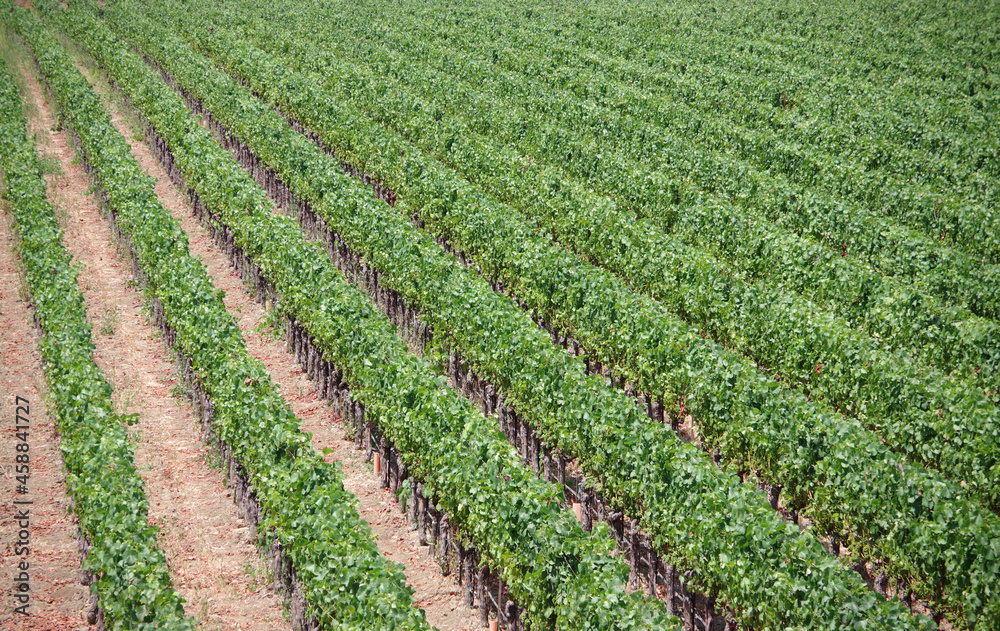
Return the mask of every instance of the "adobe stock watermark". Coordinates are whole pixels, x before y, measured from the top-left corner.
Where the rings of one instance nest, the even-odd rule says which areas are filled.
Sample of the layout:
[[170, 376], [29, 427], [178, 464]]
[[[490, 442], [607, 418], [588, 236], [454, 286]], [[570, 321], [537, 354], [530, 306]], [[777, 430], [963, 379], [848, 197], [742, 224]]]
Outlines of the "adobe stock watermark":
[[31, 462], [29, 438], [30, 422], [30, 409], [28, 400], [17, 395], [15, 417], [15, 496], [13, 501], [14, 519], [17, 530], [14, 548], [16, 563], [14, 567], [12, 592], [14, 613], [27, 616], [31, 598], [30, 564], [28, 559], [30, 555], [31, 533], [31, 507], [33, 503], [29, 493], [30, 466]]

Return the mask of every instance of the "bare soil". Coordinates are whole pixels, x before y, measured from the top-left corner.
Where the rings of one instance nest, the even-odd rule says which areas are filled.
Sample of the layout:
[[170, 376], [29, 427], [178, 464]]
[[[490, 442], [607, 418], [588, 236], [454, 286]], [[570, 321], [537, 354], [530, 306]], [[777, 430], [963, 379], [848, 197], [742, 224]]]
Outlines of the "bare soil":
[[200, 426], [185, 399], [173, 387], [177, 384], [172, 358], [146, 315], [141, 291], [130, 280], [130, 265], [118, 256], [112, 234], [93, 196], [86, 193], [90, 185], [65, 132], [56, 130], [56, 121], [38, 83], [29, 73], [28, 84], [38, 112], [31, 124], [47, 154], [57, 157], [63, 174], [48, 176], [50, 199], [64, 223], [64, 243], [76, 261], [84, 266], [79, 276], [96, 347], [95, 360], [113, 386], [117, 411], [138, 413], [140, 422], [132, 428], [136, 467], [145, 484], [150, 504], [149, 520], [160, 528], [160, 543], [166, 554], [176, 590], [186, 599], [185, 612], [199, 622], [203, 630], [266, 630], [290, 628], [282, 613], [282, 598], [271, 592], [264, 565], [249, 538], [249, 530], [238, 514], [221, 471], [213, 466], [210, 452], [200, 439]]
[[415, 590], [415, 603], [426, 611], [428, 622], [443, 631], [472, 631], [480, 628], [478, 612], [465, 604], [461, 589], [452, 578], [443, 576], [428, 547], [419, 545], [417, 533], [410, 529], [393, 494], [380, 486], [370, 464], [365, 462], [362, 453], [355, 450], [353, 441], [345, 439], [346, 426], [331, 410], [280, 339], [266, 326], [267, 316], [263, 308], [250, 296], [238, 274], [231, 268], [227, 255], [216, 248], [208, 232], [200, 225], [184, 195], [175, 187], [146, 144], [128, 134], [135, 118], [121, 106], [113, 117], [114, 122], [131, 143], [133, 153], [146, 173], [156, 180], [156, 193], [163, 204], [180, 221], [189, 238], [190, 251], [205, 263], [216, 287], [224, 291], [227, 310], [236, 317], [251, 354], [263, 363], [301, 423], [302, 430], [312, 433], [314, 447], [319, 451], [325, 448], [333, 450], [325, 457], [328, 462], [340, 461], [345, 477], [345, 486], [359, 498], [359, 514], [372, 526], [380, 550], [385, 557], [403, 565], [408, 584]]

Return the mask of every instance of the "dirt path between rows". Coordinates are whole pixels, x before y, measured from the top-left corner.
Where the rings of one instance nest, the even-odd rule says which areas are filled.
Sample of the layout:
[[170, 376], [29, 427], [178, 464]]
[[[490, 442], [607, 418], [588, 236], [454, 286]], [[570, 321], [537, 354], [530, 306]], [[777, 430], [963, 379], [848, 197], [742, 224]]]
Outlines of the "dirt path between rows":
[[250, 539], [249, 529], [239, 516], [222, 472], [213, 462], [210, 450], [201, 442], [201, 429], [188, 402], [179, 395], [172, 359], [144, 310], [142, 293], [130, 280], [130, 265], [118, 256], [109, 227], [92, 195], [85, 194], [90, 185], [65, 132], [52, 130], [56, 125], [52, 109], [32, 75], [28, 82], [38, 113], [31, 123], [51, 154], [58, 157], [63, 175], [49, 176], [49, 197], [65, 224], [64, 242], [76, 262], [85, 265], [78, 278], [87, 304], [87, 314], [94, 327], [95, 361], [115, 388], [114, 402], [118, 411], [139, 413], [139, 423], [132, 428], [136, 467], [145, 484], [150, 505], [149, 520], [160, 527], [160, 543], [166, 553], [175, 587], [186, 600], [185, 610], [204, 630], [267, 631], [290, 628], [282, 613], [282, 598], [271, 591], [265, 568]]
[[[419, 544], [417, 533], [410, 529], [392, 493], [380, 487], [377, 477], [350, 440], [345, 440], [346, 426], [333, 414], [312, 383], [287, 351], [285, 342], [275, 337], [266, 326], [266, 312], [248, 293], [241, 279], [231, 267], [227, 256], [215, 247], [210, 235], [199, 223], [182, 192], [176, 188], [144, 142], [136, 141], [131, 134], [132, 115], [119, 112], [113, 119], [120, 131], [130, 139], [132, 150], [145, 172], [156, 179], [156, 192], [163, 205], [178, 218], [189, 237], [191, 252], [205, 263], [216, 287], [225, 291], [225, 306], [237, 319], [251, 354], [265, 365], [301, 423], [302, 430], [313, 433], [313, 446], [318, 450], [328, 448], [333, 451], [325, 457], [328, 462], [340, 461], [345, 475], [345, 487], [359, 498], [359, 514], [371, 525], [383, 556], [403, 565], [408, 585], [415, 589], [415, 603], [425, 610], [429, 622], [442, 631], [472, 631], [480, 629], [478, 611], [467, 606], [460, 588], [451, 577], [444, 577], [428, 548]], [[106, 82], [98, 79], [97, 84], [107, 93]]]
[[[76, 520], [68, 511], [70, 503], [65, 482], [65, 472], [54, 420], [47, 415], [44, 397], [47, 393], [31, 308], [22, 295], [22, 280], [14, 250], [13, 217], [5, 207], [0, 222], [0, 389], [2, 400], [0, 407], [0, 510], [0, 580], [3, 597], [0, 603], [0, 625], [3, 629], [36, 630], [68, 630], [88, 628], [83, 617], [89, 594], [81, 582], [81, 565], [76, 536]], [[15, 601], [13, 587], [22, 571], [28, 576], [29, 602], [26, 616], [14, 610], [23, 604]], [[27, 453], [30, 478], [17, 480], [16, 457]], [[27, 509], [26, 537], [15, 511]], [[26, 418], [29, 429], [23, 442], [15, 425], [23, 425]], [[27, 443], [27, 451], [17, 451], [17, 443]], [[27, 570], [20, 570], [15, 565], [26, 561]], [[27, 400], [27, 409], [16, 409]], [[14, 505], [15, 501], [32, 503]], [[27, 545], [18, 542], [27, 538]]]

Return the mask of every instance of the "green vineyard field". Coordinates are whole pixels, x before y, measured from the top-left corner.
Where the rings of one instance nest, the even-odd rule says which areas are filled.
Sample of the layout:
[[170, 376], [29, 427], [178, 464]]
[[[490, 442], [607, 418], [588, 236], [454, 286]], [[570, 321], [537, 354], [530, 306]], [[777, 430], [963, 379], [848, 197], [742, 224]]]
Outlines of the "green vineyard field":
[[[284, 595], [290, 626], [299, 629], [466, 629], [441, 623], [404, 565], [385, 559], [411, 528], [484, 625], [506, 630], [613, 630], [946, 629], [988, 631], [1000, 628], [1000, 182], [1000, 4], [864, 0], [714, 3], [709, 1], [475, 0], [218, 0], [0, 0], [1, 26], [35, 65], [7, 70], [36, 74], [49, 91], [161, 330], [210, 444], [225, 462], [227, 483]], [[0, 75], [5, 200], [13, 213], [60, 427], [98, 606], [107, 628], [189, 628], [197, 612], [171, 586], [181, 580], [158, 548], [122, 421], [108, 402], [112, 389], [86, 360], [91, 325], [69, 317], [84, 304], [39, 179], [11, 74]], [[301, 427], [268, 358], [258, 359], [182, 229], [131, 152], [144, 143], [229, 262], [330, 410], [408, 519], [388, 544], [370, 528], [341, 470]], [[135, 132], [130, 140], [114, 129], [109, 98], [95, 94], [93, 73], [108, 83]], [[50, 339], [64, 334], [74, 359], [53, 355]], [[83, 408], [57, 382], [87, 392]], [[107, 480], [102, 462], [126, 462]]]

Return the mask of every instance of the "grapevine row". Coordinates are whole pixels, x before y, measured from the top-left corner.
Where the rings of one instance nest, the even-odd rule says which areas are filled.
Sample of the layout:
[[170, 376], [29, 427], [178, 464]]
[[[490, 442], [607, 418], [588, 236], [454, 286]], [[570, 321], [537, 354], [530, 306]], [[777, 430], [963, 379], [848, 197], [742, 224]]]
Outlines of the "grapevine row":
[[79, 14], [62, 21], [95, 55], [168, 146], [174, 165], [199, 202], [221, 226], [232, 231], [235, 242], [259, 267], [262, 279], [273, 284], [278, 311], [308, 333], [328, 364], [338, 367], [353, 399], [364, 406], [364, 418], [374, 422], [398, 449], [408, 469], [423, 479], [423, 486], [500, 573], [536, 624], [548, 627], [627, 629], [673, 624], [659, 607], [624, 593], [624, 565], [610, 558], [608, 537], [584, 534], [572, 514], [560, 507], [553, 489], [521, 466], [506, 439], [454, 391], [444, 387], [425, 362], [410, 356], [384, 316], [376, 314], [364, 293], [347, 286], [320, 249], [304, 242], [302, 231], [288, 218], [272, 216], [267, 196], [219, 145], [189, 116], [182, 102], [136, 55], [121, 48], [100, 23]]
[[[617, 35], [595, 37], [585, 28], [573, 28], [571, 44], [551, 34], [551, 22], [522, 22], [515, 29], [510, 22], [476, 12], [464, 16], [460, 25], [438, 20], [413, 20], [404, 27], [410, 39], [442, 41], [441, 51], [448, 51], [451, 65], [509, 69], [530, 75], [534, 82], [571, 90], [578, 96], [639, 118], [654, 120], [688, 139], [703, 133], [705, 127], [718, 128], [711, 136], [733, 142], [745, 159], [823, 184], [877, 210], [878, 214], [894, 216], [936, 238], [946, 232], [947, 239], [994, 261], [989, 202], [966, 200], [981, 197], [982, 178], [949, 159], [928, 156], [899, 146], [908, 139], [889, 138], [883, 133], [869, 133], [862, 142], [844, 125], [842, 108], [855, 102], [829, 97], [845, 87], [839, 73], [810, 71], [762, 56], [760, 45], [741, 37], [725, 48], [727, 55], [719, 59], [719, 43], [703, 37], [685, 49], [679, 42], [663, 51], [646, 48], [624, 60], [617, 49], [623, 41], [634, 47], [637, 33], [622, 28]], [[791, 77], [800, 85], [784, 91], [761, 80], [771, 72]], [[805, 107], [823, 119], [820, 125], [788, 120]], [[377, 28], [383, 41], [393, 34], [368, 20], [353, 27], [355, 36]], [[360, 15], [338, 13], [338, 27], [344, 28]], [[935, 135], [947, 140], [955, 135], [948, 130]], [[492, 43], [486, 50], [474, 43], [484, 39]], [[822, 86], [822, 95], [809, 91], [811, 85]], [[940, 96], [940, 83], [935, 83], [933, 95]], [[881, 116], [889, 119], [896, 113], [891, 110]], [[744, 53], [756, 45], [757, 55]]]
[[[751, 280], [759, 278], [755, 291], [774, 293], [775, 283], [808, 293], [847, 321], [819, 317], [813, 326], [801, 324], [813, 318], [805, 314], [794, 327], [778, 327], [787, 331], [806, 327], [805, 334], [817, 338], [838, 336], [838, 342], [792, 343], [788, 345], [811, 356], [802, 361], [787, 358], [777, 349], [759, 346], [773, 337], [755, 334], [752, 329], [782, 317], [767, 315], [768, 308], [807, 313], [807, 304], [787, 305], [792, 296], [775, 303], [770, 297], [741, 298], [740, 280], [727, 277], [736, 273], [713, 262], [701, 249], [688, 247], [664, 234], [657, 225], [641, 222], [557, 171], [536, 164], [473, 133], [459, 121], [435, 111], [433, 105], [407, 95], [404, 86], [328, 57], [321, 67], [327, 88], [392, 126], [476, 183], [530, 214], [537, 214], [563, 241], [606, 265], [703, 327], [727, 345], [749, 344], [750, 354], [773, 371], [816, 392], [833, 391], [832, 403], [848, 407], [857, 396], [841, 371], [814, 371], [816, 364], [833, 365], [835, 357], [821, 357], [831, 351], [842, 358], [871, 353], [863, 348], [883, 344], [907, 350], [925, 361], [986, 390], [985, 395], [956, 384], [945, 387], [942, 409], [968, 409], [988, 403], [1000, 386], [998, 326], [959, 309], [945, 307], [919, 287], [904, 286], [820, 246], [770, 229], [767, 222], [745, 217], [719, 201], [696, 195], [686, 213], [693, 244], [726, 249], [725, 255]], [[712, 311], [754, 307], [766, 314], [760, 318], [735, 315], [720, 316]], [[693, 259], [691, 277], [676, 281], [678, 260]], [[865, 329], [880, 341], [865, 340], [843, 329], [846, 324]], [[316, 59], [315, 49], [310, 47], [308, 60]], [[953, 404], [968, 397], [975, 403]], [[939, 408], [933, 401], [925, 407]]]
[[[799, 549], [805, 541], [812, 541], [803, 548], [811, 552], [799, 551], [799, 555], [807, 557], [816, 556], [822, 564], [813, 570], [817, 577], [832, 571], [835, 575], [841, 572], [833, 558], [827, 558], [815, 540], [808, 537], [801, 538], [792, 534], [796, 531], [784, 525], [753, 491], [743, 491], [735, 481], [707, 465], [696, 451], [681, 445], [675, 439], [664, 445], [653, 444], [653, 448], [659, 447], [659, 455], [669, 461], [663, 464], [673, 471], [672, 476], [664, 476], [663, 484], [669, 485], [661, 491], [689, 505], [693, 502], [710, 504], [714, 515], [720, 515], [726, 503], [721, 501], [722, 497], [742, 496], [741, 504], [750, 504], [749, 515], [741, 515], [738, 521], [752, 520], [754, 512], [765, 516], [765, 522], [756, 528], [763, 528], [780, 539], [791, 539], [788, 543]], [[701, 519], [688, 518], [688, 524], [692, 525], [699, 524], [698, 529], [709, 527], [716, 522], [717, 516], [706, 525]], [[696, 469], [705, 468], [701, 475], [705, 478], [700, 480], [691, 479], [686, 471], [693, 467]], [[338, 195], [328, 195], [328, 199], [350, 198], [358, 193], [345, 191]], [[551, 350], [549, 359], [558, 362], [561, 350]], [[639, 456], [651, 457], [652, 453], [648, 448], [638, 451]], [[863, 595], [864, 590], [853, 576], [851, 582], [856, 590], [860, 588]], [[404, 246], [388, 247], [390, 252], [406, 248]], [[635, 446], [626, 446], [632, 456], [636, 453]], [[720, 483], [723, 488], [721, 492], [713, 490], [713, 486]], [[687, 478], [680, 481], [671, 483], [667, 480], [678, 477]], [[360, 194], [367, 198], [368, 192], [361, 190]], [[862, 609], [870, 607], [871, 603], [864, 603]], [[386, 284], [386, 278], [382, 275], [380, 282]], [[527, 333], [538, 333], [531, 327]], [[224, 108], [213, 110], [218, 115]], [[485, 294], [494, 295], [486, 288]], [[433, 244], [426, 244], [422, 247], [433, 247]], [[574, 376], [582, 371], [573, 370]], [[374, 228], [367, 228], [370, 232], [375, 233]], [[798, 569], [796, 573], [801, 574], [804, 570]], [[248, 120], [255, 120], [255, 116], [250, 116]], [[174, 49], [174, 55], [179, 55], [178, 51]], [[213, 79], [209, 76], [207, 80], [211, 83]], [[543, 334], [536, 334], [536, 340]], [[461, 291], [455, 290], [456, 296]], [[617, 404], [621, 407], [621, 399]], [[685, 500], [687, 494], [692, 495]], [[681, 462], [674, 462], [675, 458]], [[708, 515], [701, 515], [702, 519]], [[875, 609], [881, 610], [880, 606]]]
[[[415, 49], [406, 57], [378, 42], [366, 45], [363, 40], [338, 54], [353, 58], [362, 52], [376, 74], [394, 76], [433, 91], [437, 109], [461, 114], [473, 129], [487, 132], [616, 196], [625, 204], [671, 231], [685, 218], [678, 205], [693, 194], [692, 183], [718, 197], [723, 205], [731, 205], [787, 230], [812, 237], [839, 255], [862, 259], [892, 276], [925, 282], [928, 290], [949, 303], [969, 306], [975, 313], [996, 318], [1000, 312], [1000, 293], [995, 282], [1000, 270], [960, 251], [940, 246], [940, 241], [888, 223], [859, 207], [790, 182], [785, 178], [756, 169], [722, 151], [711, 151], [646, 121], [593, 106], [574, 106], [575, 96], [539, 86], [541, 82], [512, 73], [495, 73], [492, 65], [469, 60], [445, 61], [458, 55], [443, 50], [421, 51], [421, 43], [408, 37], [396, 49]], [[335, 31], [320, 30], [325, 36], [293, 37], [279, 27], [259, 33], [273, 50], [308, 49], [311, 61], [320, 71], [324, 58], [323, 49], [343, 45]], [[994, 238], [988, 221], [970, 236], [985, 244]], [[307, 13], [315, 24], [328, 24], [319, 14]], [[696, 235], [713, 227], [708, 223], [689, 233]], [[622, 142], [632, 143], [634, 152], [621, 149]], [[681, 170], [685, 177], [669, 175]]]
[[[945, 188], [967, 178], [980, 179], [974, 169], [995, 169], [997, 138], [990, 128], [989, 100], [997, 84], [987, 62], [976, 67], [958, 62], [953, 49], [944, 54], [953, 58], [951, 68], [935, 67], [930, 81], [923, 81], [912, 74], [914, 55], [908, 54], [897, 63], [878, 60], [858, 64], [860, 48], [854, 44], [848, 51], [811, 55], [801, 52], [814, 41], [783, 44], [757, 36], [773, 24], [767, 10], [753, 9], [735, 32], [713, 33], [712, 20], [703, 20], [696, 29], [691, 23], [712, 16], [725, 23], [725, 14], [737, 14], [748, 5], [733, 5], [710, 16], [689, 5], [671, 6], [678, 20], [691, 20], [681, 29], [655, 5], [630, 5], [628, 20], [605, 20], [603, 12], [567, 23], [550, 14], [540, 18], [538, 6], [511, 7], [501, 16], [464, 12], [461, 24], [467, 33], [485, 25], [492, 43], [501, 37], [519, 42], [527, 31], [536, 31], [561, 53], [561, 39], [575, 42], [565, 50], [595, 68], [606, 68], [610, 74], [625, 77], [655, 93], [660, 85], [676, 86], [668, 94], [706, 109], [713, 104], [736, 104], [728, 114], [743, 117], [745, 122], [768, 126], [813, 145], [830, 143], [847, 149], [863, 163], [870, 155], [905, 148], [909, 151], [896, 155], [906, 176], [932, 177], [927, 168], [940, 169], [944, 157], [953, 168], [941, 182]], [[875, 148], [853, 142], [854, 138], [886, 141]], [[966, 13], [960, 25], [965, 28], [970, 14], [984, 15], [981, 5]], [[509, 17], [528, 10], [536, 14], [535, 21]], [[887, 70], [885, 82], [871, 81], [879, 69]], [[407, 23], [411, 32], [424, 25]], [[437, 21], [434, 25], [445, 28], [451, 25]], [[373, 22], [368, 28], [379, 28], [380, 22]], [[862, 73], [850, 75], [860, 65]]]
[[[137, 25], [133, 20], [115, 11], [107, 11], [113, 26], [125, 33], [130, 41], [168, 70], [180, 84], [217, 116], [221, 116], [230, 130], [238, 135], [300, 195], [309, 200], [331, 226], [349, 242], [357, 244], [366, 257], [383, 270], [407, 299], [423, 305], [422, 310], [434, 319], [436, 332], [447, 331], [450, 339], [477, 371], [508, 392], [510, 400], [522, 405], [533, 404], [541, 413], [524, 413], [550, 438], [556, 438], [556, 445], [566, 453], [577, 455], [588, 474], [601, 478], [606, 489], [612, 480], [635, 466], [635, 457], [622, 451], [622, 441], [627, 449], [639, 449], [629, 432], [623, 432], [617, 444], [607, 446], [602, 439], [600, 426], [580, 426], [579, 422], [566, 425], [564, 430], [552, 432], [552, 421], [573, 413], [575, 406], [567, 403], [565, 382], [577, 371], [565, 368], [555, 371], [548, 366], [553, 362], [540, 350], [531, 351], [527, 329], [517, 335], [489, 333], [490, 339], [483, 340], [483, 332], [511, 330], [504, 320], [516, 321], [519, 315], [511, 303], [483, 295], [482, 301], [468, 280], [461, 290], [439, 289], [432, 285], [433, 293], [421, 287], [420, 278], [436, 279], [440, 272], [435, 272], [431, 257], [420, 250], [420, 258], [408, 257], [405, 253], [414, 252], [416, 246], [397, 243], [395, 233], [413, 233], [403, 218], [374, 202], [368, 203], [356, 215], [321, 205], [321, 200], [340, 196], [338, 183], [329, 174], [336, 164], [324, 168], [324, 156], [309, 148], [309, 141], [281, 130], [282, 120], [247, 97], [234, 97], [235, 86], [217, 90], [216, 84], [225, 84], [226, 80], [202, 60], [193, 56], [162, 30]], [[908, 523], [906, 540], [923, 528], [920, 523], [926, 515], [916, 515], [898, 503], [908, 483], [918, 485], [929, 500], [927, 489], [933, 488], [945, 492], [933, 501], [951, 501], [977, 515], [973, 520], [985, 519], [988, 523], [994, 520], [961, 498], [961, 492], [935, 475], [918, 469], [909, 468], [886, 455], [884, 448], [874, 440], [860, 447], [847, 445], [843, 439], [834, 439], [842, 441], [833, 446], [839, 457], [827, 461], [827, 465], [841, 466], [843, 457], [857, 473], [846, 476], [854, 479], [848, 491], [834, 479], [824, 489], [825, 503], [834, 498], [825, 491], [832, 491], [855, 511], [866, 505], [870, 511], [877, 504], [881, 512], [890, 508], [902, 523]], [[768, 450], [784, 451], [792, 445], [782, 438], [789, 431], [788, 414], [782, 411], [779, 424], [778, 410], [791, 401], [801, 409], [814, 411], [803, 414], [808, 420], [817, 417], [823, 427], [838, 427], [842, 422], [834, 415], [815, 411], [793, 393], [772, 397], [771, 393], [779, 390], [762, 378], [749, 381], [764, 388], [751, 397], [753, 409], [765, 405], [764, 413], [752, 412], [746, 416], [755, 420], [757, 429], [749, 434], [740, 431], [738, 441], [756, 440], [759, 436], [769, 443]], [[590, 286], [606, 277], [596, 270], [582, 268], [574, 274], [572, 259], [559, 254], [559, 265], [550, 257], [547, 262], [535, 257], [541, 266], [535, 269], [549, 275], [546, 287], [568, 287], [575, 295], [581, 282]], [[734, 390], [729, 380], [741, 378], [743, 365], [738, 362], [723, 371], [707, 371], [706, 356], [702, 356], [694, 365], [706, 367], [705, 371], [698, 370], [697, 381], [703, 384], [710, 379], [713, 396], [727, 398]], [[450, 187], [442, 200], [450, 200], [453, 215], [476, 217], [476, 205], [481, 199], [467, 192]], [[416, 176], [422, 172], [424, 180], [435, 174], [432, 163], [417, 163], [416, 152], [409, 148], [403, 150], [410, 161], [408, 172]], [[885, 477], [898, 491], [864, 489], [860, 481]], [[580, 451], [570, 440], [580, 433], [598, 438], [590, 449]], [[608, 422], [614, 415], [613, 399], [608, 395], [608, 404], [599, 407], [604, 413], [590, 414], [588, 418]], [[595, 450], [613, 448], [623, 455], [612, 459], [601, 454], [597, 460], [605, 465], [591, 471]], [[829, 434], [814, 431], [803, 425], [792, 431], [805, 431], [812, 441], [825, 441]], [[802, 469], [811, 474], [825, 448], [817, 443], [817, 452], [809, 455], [810, 465]], [[775, 422], [773, 434], [759, 432], [762, 416], [771, 418]], [[373, 146], [386, 147], [381, 136], [368, 139], [359, 133], [355, 144], [371, 142]], [[615, 484], [614, 491], [620, 488], [623, 497], [635, 496], [634, 484]], [[660, 426], [645, 423], [640, 431], [647, 435], [660, 435]], [[650, 498], [646, 496], [633, 500], [648, 516]], [[648, 518], [645, 526], [653, 534], [671, 531], [673, 527], [664, 522], [662, 529], [651, 527]], [[811, 483], [798, 481], [803, 476], [789, 475], [790, 481], [804, 491]], [[712, 348], [693, 335], [684, 338], [703, 350]], [[720, 413], [733, 409], [729, 401], [721, 401], [712, 411]], [[985, 530], [982, 535], [971, 535], [988, 547], [992, 538]], [[872, 465], [862, 454], [878, 453], [881, 464]], [[924, 546], [919, 537], [908, 546], [911, 555]], [[833, 436], [866, 434], [844, 427], [843, 433], [833, 432]], [[772, 462], [781, 461], [779, 457], [765, 462], [763, 469], [773, 475]], [[270, 76], [276, 71], [276, 66], [270, 64], [260, 68]], [[528, 231], [521, 231], [526, 243], [537, 242]], [[538, 247], [536, 253], [551, 257], [553, 251]], [[752, 449], [735, 449], [736, 454], [744, 458]], [[411, 243], [423, 243], [423, 237], [415, 235], [408, 238]], [[504, 215], [490, 216], [491, 223], [503, 220]], [[511, 339], [516, 340], [520, 346], [515, 354], [512, 348]], [[864, 533], [858, 543], [873, 540]], [[920, 480], [936, 480], [933, 484], [921, 484]], [[922, 548], [917, 556], [924, 556], [929, 552]], [[974, 531], [983, 528], [967, 522]], [[529, 255], [520, 260], [534, 263]], [[659, 343], [658, 348], [665, 350], [669, 345]], [[389, 265], [403, 272], [394, 274]], [[782, 472], [791, 471], [785, 462]], [[929, 555], [952, 553], [943, 550]], [[418, 274], [414, 270], [422, 268], [428, 270]], [[792, 498], [806, 495], [793, 492]], [[941, 512], [935, 512], [935, 518], [942, 518]], [[657, 457], [658, 466], [666, 465]], [[979, 605], [974, 605], [969, 611], [977, 610]], [[482, 304], [496, 305], [487, 309]], [[858, 520], [865, 524], [872, 520]], [[401, 197], [397, 207], [404, 203]], [[949, 513], [948, 520], [956, 514]]]
[[[309, 618], [316, 618], [323, 628], [332, 628], [335, 619], [351, 628], [373, 628], [391, 624], [400, 629], [429, 629], [422, 611], [412, 606], [412, 593], [399, 569], [389, 566], [378, 551], [369, 528], [361, 520], [354, 507], [357, 499], [342, 487], [341, 474], [314, 452], [263, 366], [248, 356], [239, 327], [227, 312], [201, 263], [189, 256], [185, 232], [154, 197], [152, 181], [144, 175], [98, 99], [55, 39], [30, 12], [4, 1], [3, 14], [32, 49], [69, 126], [73, 129], [118, 233], [132, 253], [138, 273], [155, 298], [154, 315], [167, 323], [167, 338], [184, 357], [200, 394], [206, 397], [213, 431], [238, 462], [249, 484], [250, 501], [263, 511], [253, 519], [263, 548], [277, 547], [289, 562], [309, 604]], [[144, 591], [142, 584], [129, 585], [130, 573], [108, 568], [107, 576], [123, 575], [118, 588], [129, 607], [139, 611], [119, 621], [116, 628], [142, 627], [142, 608], [170, 607], [169, 596]], [[130, 542], [116, 528], [106, 543], [113, 551]], [[93, 446], [72, 455], [93, 459]], [[67, 394], [77, 394], [68, 381]], [[125, 488], [142, 489], [131, 481]], [[99, 462], [102, 470], [110, 461]], [[121, 569], [130, 570], [127, 560]]]
[[[870, 213], [868, 204], [848, 203], [815, 187], [816, 167], [781, 155], [759, 155], [757, 166], [731, 153], [741, 145], [729, 135], [724, 116], [705, 121], [682, 109], [665, 118], [648, 108], [634, 115], [579, 100], [570, 92], [545, 86], [545, 81], [515, 73], [499, 73], [486, 62], [463, 58], [455, 70], [443, 67], [444, 77], [435, 73], [433, 84], [422, 78], [434, 64], [431, 60], [449, 56], [449, 52], [435, 49], [429, 54], [416, 51], [406, 59], [379, 46], [365, 56], [371, 60], [381, 52], [388, 53], [385, 61], [373, 64], [376, 74], [389, 74], [433, 88], [439, 107], [462, 113], [472, 125], [536, 155], [617, 196], [624, 204], [672, 229], [680, 209], [660, 210], [665, 204], [663, 189], [682, 188], [686, 178], [668, 176], [678, 170], [702, 189], [790, 232], [807, 236], [851, 258], [860, 259], [901, 280], [921, 280], [944, 301], [967, 307], [980, 315], [996, 319], [1000, 313], [1000, 298], [988, 279], [997, 277], [996, 265], [983, 265], [983, 257], [992, 262], [998, 249], [992, 229], [992, 216], [986, 208], [971, 226], [968, 221], [949, 224], [934, 235], [922, 234]], [[988, 249], [974, 256], [941, 245], [942, 233], [961, 235], [966, 242]], [[925, 200], [928, 214], [940, 213], [942, 197]], [[696, 133], [686, 133], [673, 122], [676, 118], [697, 125]], [[871, 190], [849, 173], [842, 174], [847, 186]], [[780, 174], [782, 164], [799, 177]], [[457, 83], [447, 75], [455, 73], [465, 80]], [[422, 59], [415, 70], [413, 58]]]
[[[823, 400], [862, 420], [893, 448], [955, 480], [965, 482], [991, 506], [996, 504], [998, 465], [995, 431], [1000, 412], [982, 392], [917, 364], [903, 354], [884, 351], [878, 343], [849, 329], [845, 323], [788, 294], [781, 286], [747, 283], [696, 250], [673, 243], [670, 238], [576, 188], [574, 199], [559, 194], [567, 188], [551, 175], [523, 176], [515, 161], [464, 135], [456, 124], [445, 135], [434, 134], [432, 113], [410, 103], [380, 117], [413, 134], [419, 146], [434, 152], [443, 163], [458, 165], [475, 180], [491, 183], [487, 190], [525, 199], [530, 217], [593, 262], [603, 265], [666, 307], [701, 325], [701, 330], [728, 347], [738, 349], [787, 381], [806, 389], [813, 398]], [[473, 256], [490, 258], [498, 251], [513, 259], [523, 246], [519, 232], [485, 241], [464, 238], [458, 226], [466, 216], [450, 213], [434, 229]], [[226, 53], [227, 47], [203, 38], [203, 44], [232, 71], [244, 76], [260, 63], [252, 51]], [[332, 107], [326, 96], [298, 85], [266, 92], [284, 107], [291, 101], [311, 112], [320, 101]], [[428, 180], [406, 182], [406, 172], [362, 158], [361, 165], [394, 190], [412, 190]], [[356, 121], [334, 126], [339, 138], [329, 140], [332, 147], [350, 146]], [[906, 310], [897, 317], [899, 322], [925, 323]], [[996, 375], [989, 362], [980, 376], [996, 385]], [[527, 191], [541, 191], [546, 202], [535, 204]], [[642, 376], [635, 382], [646, 392], [654, 388]], [[379, 100], [373, 94], [366, 111], [377, 110]], [[454, 175], [445, 185], [464, 186]], [[969, 325], [965, 331], [950, 331], [957, 338], [975, 328]], [[939, 345], [941, 352], [955, 352], [954, 346]], [[920, 327], [932, 337], [939, 329]], [[984, 345], [995, 336], [985, 335], [978, 341]], [[857, 365], [865, 365], [865, 373], [859, 379]], [[328, 66], [326, 81], [337, 77]], [[974, 364], [984, 361], [980, 350]], [[215, 38], [224, 31], [217, 24]]]
[[[142, 625], [193, 631], [195, 622], [184, 616], [183, 599], [173, 590], [164, 552], [158, 545], [156, 528], [148, 524], [148, 502], [143, 482], [136, 470], [126, 426], [136, 421], [134, 416], [115, 414], [111, 400], [112, 388], [94, 362], [91, 326], [87, 321], [83, 295], [78, 286], [76, 269], [62, 244], [62, 233], [48, 199], [32, 141], [27, 138], [20, 98], [11, 75], [0, 60], [0, 158], [5, 186], [3, 195], [13, 216], [19, 256], [33, 309], [47, 384], [54, 403], [52, 408], [60, 434], [60, 444], [84, 553], [83, 566], [98, 602], [99, 618], [108, 629], [132, 628]], [[17, 464], [18, 474], [30, 476], [30, 465]]]

